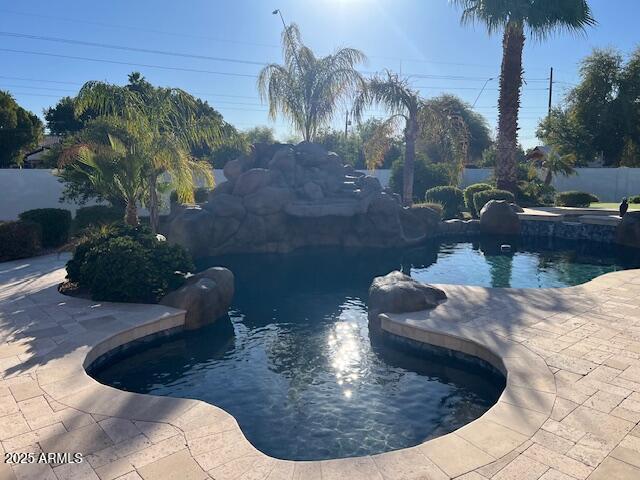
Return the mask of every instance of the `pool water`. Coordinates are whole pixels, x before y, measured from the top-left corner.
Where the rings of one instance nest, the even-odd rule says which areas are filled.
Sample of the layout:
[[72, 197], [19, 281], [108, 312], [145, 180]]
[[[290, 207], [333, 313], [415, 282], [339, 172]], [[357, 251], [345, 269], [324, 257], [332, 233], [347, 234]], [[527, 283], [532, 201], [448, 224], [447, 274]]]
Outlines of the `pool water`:
[[502, 287], [559, 287], [579, 284], [606, 272], [639, 265], [634, 256], [600, 245], [522, 241], [512, 245], [512, 253], [500, 253], [500, 240], [484, 239], [474, 243], [436, 243], [408, 251], [349, 252], [333, 250], [276, 255], [249, 255], [212, 259], [199, 266], [225, 265], [236, 274], [236, 295], [229, 317], [210, 327], [148, 342], [116, 357], [92, 373], [97, 380], [127, 391], [199, 399], [217, 405], [234, 415], [247, 439], [257, 448], [270, 456], [292, 460], [315, 460], [367, 455], [413, 446], [456, 429], [482, 415], [496, 401], [504, 387], [504, 378], [481, 364], [434, 351], [417, 350], [379, 337], [368, 330], [366, 311], [367, 290], [373, 278], [398, 268], [422, 281]]

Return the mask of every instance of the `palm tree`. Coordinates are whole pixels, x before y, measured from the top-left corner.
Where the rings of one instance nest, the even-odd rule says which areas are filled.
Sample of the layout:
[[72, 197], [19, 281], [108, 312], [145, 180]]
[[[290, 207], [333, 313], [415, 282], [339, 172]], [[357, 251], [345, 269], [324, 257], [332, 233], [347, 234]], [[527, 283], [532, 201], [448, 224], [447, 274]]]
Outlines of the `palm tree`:
[[370, 79], [355, 99], [353, 107], [354, 117], [359, 120], [367, 106], [376, 104], [385, 107], [391, 116], [380, 125], [364, 149], [370, 156], [367, 160], [368, 168], [374, 168], [384, 158], [384, 154], [390, 143], [388, 139], [397, 119], [404, 120], [404, 130], [405, 154], [403, 170], [403, 203], [408, 207], [413, 201], [414, 172], [416, 141], [420, 133], [428, 127], [433, 133], [437, 130], [439, 137], [447, 136], [454, 145], [457, 152], [466, 157], [467, 134], [464, 119], [445, 108], [438, 108], [423, 101], [416, 90], [411, 89], [406, 79], [402, 79], [395, 73], [386, 70], [386, 77], [376, 76]]
[[596, 23], [586, 0], [451, 0], [463, 9], [461, 20], [464, 23], [480, 22], [485, 24], [490, 34], [503, 30], [503, 55], [501, 67], [498, 107], [499, 112], [498, 125], [496, 169], [497, 188], [515, 192], [517, 188], [517, 167], [516, 162], [518, 119], [521, 89], [523, 79], [522, 56], [525, 40], [525, 29], [532, 38], [543, 39], [555, 30], [567, 30], [571, 32], [579, 32]]
[[138, 74], [134, 73], [129, 76], [130, 84], [124, 87], [100, 82], [87, 82], [80, 91], [76, 100], [76, 113], [80, 114], [89, 109], [96, 111], [102, 115], [119, 117], [136, 126], [136, 131], [143, 132], [153, 140], [145, 143], [145, 154], [149, 164], [147, 182], [147, 199], [152, 230], [157, 231], [159, 219], [158, 180], [163, 173], [167, 172], [181, 202], [193, 202], [193, 191], [196, 178], [202, 178], [207, 186], [213, 186], [213, 176], [209, 165], [205, 162], [194, 159], [190, 153], [190, 147], [205, 142], [212, 144], [220, 144], [225, 133], [225, 126], [212, 119], [198, 116], [200, 106], [194, 97], [180, 89], [154, 87]]
[[146, 132], [140, 131], [134, 123], [117, 117], [101, 117], [89, 122], [83, 130], [76, 136], [75, 143], [63, 150], [59, 158], [59, 168], [70, 168], [85, 178], [97, 193], [105, 197], [120, 199], [126, 206], [124, 223], [133, 226], [138, 224], [137, 206], [144, 197], [149, 166], [146, 151], [151, 138]]
[[340, 102], [356, 92], [364, 83], [362, 76], [355, 69], [356, 65], [366, 61], [366, 57], [359, 49], [343, 48], [328, 56], [317, 58], [311, 49], [302, 43], [300, 32], [296, 24], [291, 24], [282, 32], [282, 42], [284, 65], [269, 64], [260, 71], [257, 83], [262, 101], [268, 100], [270, 118], [274, 120], [279, 112], [288, 118], [297, 131], [307, 141], [313, 141], [320, 128], [329, 125]]
[[403, 203], [410, 206], [413, 201], [413, 185], [415, 154], [415, 145], [419, 132], [419, 116], [421, 101], [418, 91], [411, 89], [406, 79], [402, 79], [396, 74], [387, 70], [386, 77], [376, 75], [368, 81], [355, 100], [353, 107], [354, 117], [359, 120], [362, 116], [365, 108], [374, 104], [384, 106], [391, 115], [382, 125], [381, 129], [387, 129], [390, 124], [398, 119], [404, 119], [404, 126], [405, 154], [403, 172]]
[[544, 182], [545, 185], [550, 185], [553, 177], [558, 175], [569, 176], [575, 174], [575, 168], [576, 158], [574, 154], [569, 154], [561, 155], [552, 149], [544, 155], [539, 163], [540, 166], [546, 170]]

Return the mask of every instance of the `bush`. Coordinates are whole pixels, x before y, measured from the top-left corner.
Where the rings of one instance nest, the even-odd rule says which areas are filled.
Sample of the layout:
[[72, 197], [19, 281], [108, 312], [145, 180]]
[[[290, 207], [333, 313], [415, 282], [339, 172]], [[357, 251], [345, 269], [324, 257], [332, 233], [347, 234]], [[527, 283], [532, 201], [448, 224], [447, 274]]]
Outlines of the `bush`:
[[551, 185], [545, 185], [543, 181], [537, 178], [533, 178], [528, 180], [518, 182], [518, 189], [516, 193], [516, 201], [518, 205], [526, 207], [533, 206], [546, 206], [554, 204], [555, 192], [555, 188]]
[[77, 231], [83, 230], [89, 227], [95, 227], [103, 225], [106, 225], [123, 221], [124, 216], [124, 212], [121, 208], [105, 205], [94, 205], [77, 209], [74, 221], [74, 230]]
[[41, 245], [42, 230], [40, 225], [33, 222], [23, 221], [0, 222], [0, 261], [5, 261], [30, 257], [37, 254]]
[[640, 195], [635, 195], [628, 198], [628, 203], [633, 204], [640, 204]]
[[72, 216], [69, 210], [53, 208], [44, 208], [25, 211], [18, 216], [21, 220], [34, 222], [41, 226], [42, 236], [41, 242], [43, 247], [56, 247], [66, 243], [69, 238]]
[[[422, 201], [427, 190], [434, 187], [449, 184], [449, 173], [447, 167], [442, 164], [433, 164], [422, 158], [416, 158], [415, 162], [413, 191], [414, 201], [418, 202]], [[402, 194], [403, 186], [403, 170], [404, 164], [403, 160], [397, 160], [392, 163], [389, 183], [389, 187], [396, 193]]]
[[510, 191], [495, 189], [490, 190], [485, 190], [474, 194], [473, 199], [474, 206], [476, 210], [479, 214], [484, 205], [491, 200], [505, 200], [509, 202], [514, 203], [515, 199], [514, 195]]
[[457, 217], [460, 213], [464, 204], [464, 198], [462, 190], [458, 188], [450, 186], [439, 186], [427, 190], [425, 194], [425, 201], [428, 202], [441, 204], [443, 208], [443, 218], [447, 219]]
[[430, 209], [434, 211], [439, 215], [440, 219], [442, 218], [444, 209], [443, 210], [443, 206], [439, 203], [430, 202], [432, 203], [423, 202], [425, 203], [420, 203], [414, 204], [410, 207], [413, 209], [426, 208]]
[[117, 225], [103, 228], [89, 235], [76, 249], [73, 257], [67, 264], [67, 279], [83, 290], [88, 291], [93, 300], [149, 303], [156, 302], [170, 291], [180, 287], [184, 281], [184, 272], [192, 271], [194, 267], [188, 252], [183, 248], [160, 240], [145, 227], [131, 227], [124, 225]]
[[482, 191], [495, 189], [492, 185], [485, 183], [477, 183], [468, 186], [463, 192], [464, 196], [465, 204], [467, 208], [473, 217], [478, 217], [478, 212], [475, 208], [473, 198], [474, 194]]
[[575, 207], [589, 207], [590, 204], [599, 201], [598, 197], [594, 195], [587, 192], [575, 191], [567, 191], [558, 193], [555, 198], [555, 202], [556, 206]]

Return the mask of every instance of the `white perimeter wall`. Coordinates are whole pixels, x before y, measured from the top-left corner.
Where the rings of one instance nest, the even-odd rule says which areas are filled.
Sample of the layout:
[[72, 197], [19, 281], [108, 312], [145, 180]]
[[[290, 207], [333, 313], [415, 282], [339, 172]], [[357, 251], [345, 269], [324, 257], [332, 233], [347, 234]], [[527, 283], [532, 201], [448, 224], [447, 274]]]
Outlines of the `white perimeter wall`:
[[[561, 176], [553, 178], [552, 185], [559, 191], [577, 190], [595, 194], [602, 202], [620, 202], [622, 198], [640, 194], [640, 168], [633, 168], [622, 167], [618, 168], [576, 168], [576, 174], [568, 177]], [[461, 185], [465, 187], [471, 184], [486, 181], [493, 175], [493, 169], [465, 169], [462, 175]], [[540, 172], [541, 179], [545, 172]]]
[[[65, 208], [75, 212], [79, 205], [71, 203], [60, 203], [59, 199], [64, 187], [58, 180], [54, 170], [30, 169], [0, 169], [0, 220], [12, 220], [17, 218], [19, 213], [29, 209], [53, 207]], [[625, 196], [640, 194], [640, 168], [577, 168], [577, 175], [554, 178], [553, 185], [558, 191], [579, 190], [593, 193], [606, 202], [618, 202]], [[486, 181], [493, 175], [492, 169], [464, 169], [461, 180], [461, 186], [465, 187], [471, 184]], [[384, 187], [388, 186], [391, 170], [377, 170], [369, 173], [376, 176]], [[225, 180], [222, 170], [215, 169], [214, 175], [217, 184]], [[140, 213], [145, 214], [144, 209]]]

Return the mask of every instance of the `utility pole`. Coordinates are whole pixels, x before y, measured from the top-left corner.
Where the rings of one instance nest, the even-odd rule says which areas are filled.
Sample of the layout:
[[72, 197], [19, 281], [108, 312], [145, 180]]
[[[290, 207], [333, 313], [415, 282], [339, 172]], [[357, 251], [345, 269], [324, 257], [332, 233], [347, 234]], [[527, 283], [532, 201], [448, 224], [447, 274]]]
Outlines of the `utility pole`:
[[550, 117], [551, 113], [552, 103], [553, 83], [553, 67], [550, 67], [549, 88], [548, 109], [548, 114]]

